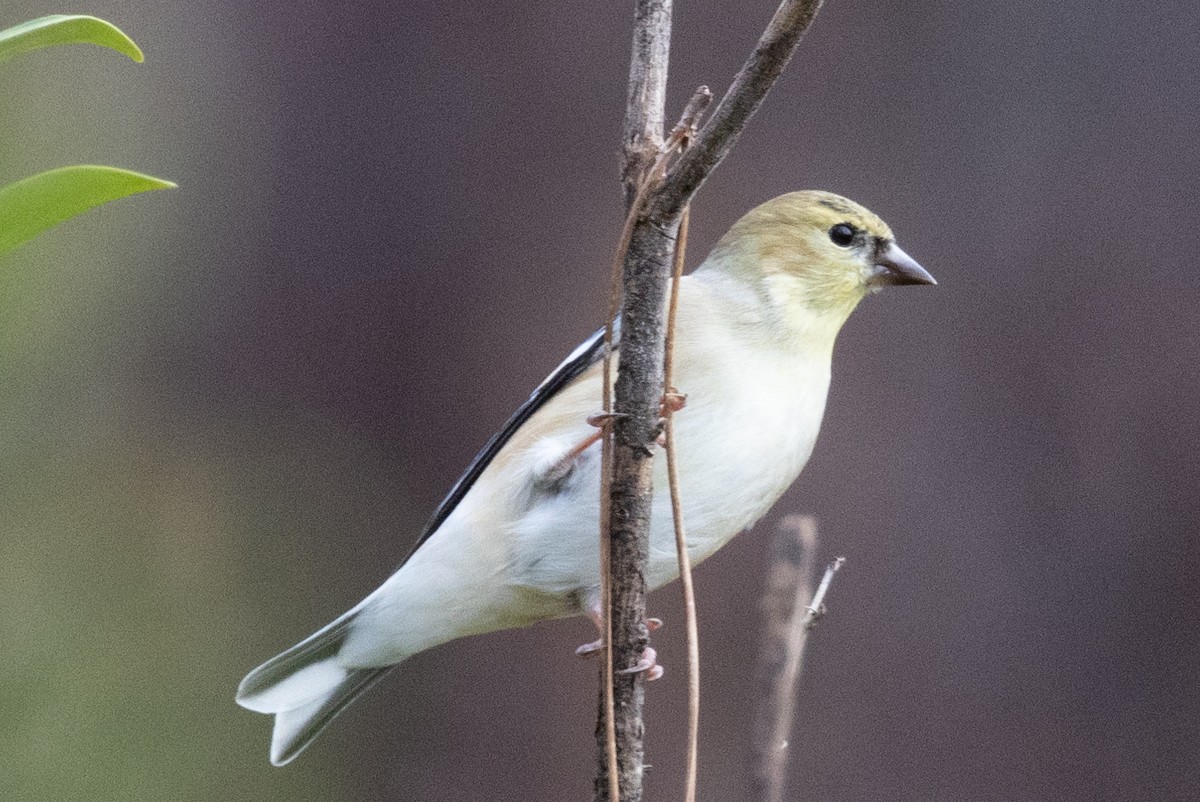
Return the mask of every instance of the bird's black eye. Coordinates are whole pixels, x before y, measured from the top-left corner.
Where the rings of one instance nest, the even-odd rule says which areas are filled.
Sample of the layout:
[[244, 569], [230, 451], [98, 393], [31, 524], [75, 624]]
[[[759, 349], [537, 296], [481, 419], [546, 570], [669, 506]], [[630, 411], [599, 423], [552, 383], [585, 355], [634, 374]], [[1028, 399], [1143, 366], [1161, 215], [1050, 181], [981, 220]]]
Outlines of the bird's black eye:
[[831, 241], [835, 244], [841, 247], [847, 247], [851, 245], [854, 239], [856, 232], [854, 227], [846, 223], [842, 223], [834, 226], [830, 229], [829, 234]]

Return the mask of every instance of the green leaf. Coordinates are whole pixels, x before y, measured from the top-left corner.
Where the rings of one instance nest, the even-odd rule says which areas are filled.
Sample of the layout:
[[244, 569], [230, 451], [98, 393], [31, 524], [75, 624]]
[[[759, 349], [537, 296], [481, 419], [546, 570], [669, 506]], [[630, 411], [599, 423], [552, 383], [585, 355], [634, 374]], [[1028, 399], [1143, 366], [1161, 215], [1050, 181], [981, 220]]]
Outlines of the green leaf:
[[59, 44], [89, 43], [115, 50], [140, 63], [144, 58], [141, 49], [120, 30], [106, 21], [86, 15], [51, 15], [23, 23], [0, 32], [0, 61], [37, 49]]
[[50, 170], [0, 188], [0, 253], [9, 251], [47, 229], [98, 205], [143, 191], [176, 187], [174, 183], [138, 173], [106, 166], [80, 165]]

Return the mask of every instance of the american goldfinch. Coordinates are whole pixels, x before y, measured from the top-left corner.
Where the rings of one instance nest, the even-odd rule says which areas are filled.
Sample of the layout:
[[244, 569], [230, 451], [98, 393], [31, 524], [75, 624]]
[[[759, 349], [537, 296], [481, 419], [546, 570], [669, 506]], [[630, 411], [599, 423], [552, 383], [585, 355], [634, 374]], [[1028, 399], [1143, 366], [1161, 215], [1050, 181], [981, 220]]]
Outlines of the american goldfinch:
[[[588, 419], [600, 410], [603, 338], [599, 332], [576, 349], [534, 392], [478, 455], [436, 511], [410, 556], [378, 589], [326, 627], [250, 672], [237, 690], [239, 705], [276, 716], [269, 759], [278, 766], [295, 758], [340, 711], [407, 657], [453, 639], [578, 614], [599, 615], [599, 520], [600, 448]], [[675, 437], [690, 557], [697, 564], [763, 515], [797, 477], [812, 452], [825, 408], [834, 339], [862, 297], [887, 285], [935, 284], [933, 277], [896, 245], [890, 227], [868, 210], [833, 193], [806, 191], [782, 195], [754, 209], [736, 222], [697, 269], [681, 281], [675, 348], [675, 383], [687, 396], [687, 408], [675, 417]], [[663, 460], [657, 460], [647, 583], [652, 590], [676, 578], [678, 571]]]

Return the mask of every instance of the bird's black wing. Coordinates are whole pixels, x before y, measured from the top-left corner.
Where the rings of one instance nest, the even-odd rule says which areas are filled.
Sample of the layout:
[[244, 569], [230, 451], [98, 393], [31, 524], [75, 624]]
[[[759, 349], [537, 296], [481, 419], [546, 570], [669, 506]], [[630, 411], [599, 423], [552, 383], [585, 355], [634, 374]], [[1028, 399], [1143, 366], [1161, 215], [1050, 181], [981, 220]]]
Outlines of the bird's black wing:
[[[600, 329], [580, 345], [536, 388], [532, 394], [514, 413], [505, 424], [485, 445], [437, 508], [418, 540], [402, 563], [407, 561], [412, 555], [442, 524], [468, 492], [493, 459], [526, 421], [571, 382], [604, 358], [604, 329]], [[613, 338], [615, 354], [620, 325], [619, 318], [614, 325]]]

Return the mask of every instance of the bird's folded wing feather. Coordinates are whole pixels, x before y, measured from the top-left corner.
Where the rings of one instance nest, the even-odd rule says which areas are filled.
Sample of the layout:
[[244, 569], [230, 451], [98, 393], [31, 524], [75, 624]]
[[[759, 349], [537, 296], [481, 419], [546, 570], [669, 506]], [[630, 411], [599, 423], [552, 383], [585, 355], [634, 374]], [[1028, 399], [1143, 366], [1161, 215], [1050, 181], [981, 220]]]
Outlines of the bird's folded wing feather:
[[[436, 531], [466, 495], [479, 477], [496, 456], [530, 418], [565, 388], [604, 358], [604, 329], [600, 329], [574, 350], [536, 389], [480, 451], [440, 504], [401, 565]], [[621, 324], [619, 318], [613, 326], [613, 346], [615, 354]]]

